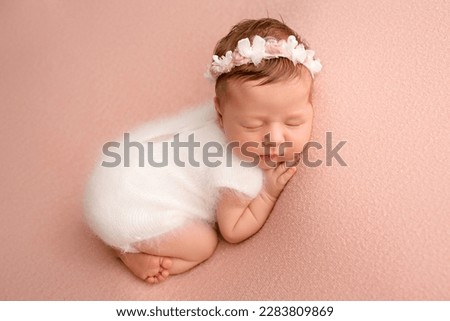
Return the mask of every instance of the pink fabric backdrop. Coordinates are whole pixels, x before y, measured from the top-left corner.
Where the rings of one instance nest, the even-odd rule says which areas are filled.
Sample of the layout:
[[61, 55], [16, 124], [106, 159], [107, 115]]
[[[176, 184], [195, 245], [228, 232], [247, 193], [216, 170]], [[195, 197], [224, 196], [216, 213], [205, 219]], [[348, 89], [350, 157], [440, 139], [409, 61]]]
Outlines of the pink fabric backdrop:
[[[450, 78], [449, 57], [450, 1], [440, 1], [343, 1], [196, 1], [195, 6], [189, 1], [11, 1], [0, 3], [0, 116], [1, 126], [0, 209], [2, 220], [0, 227], [0, 249], [2, 256], [0, 275], [0, 299], [85, 300], [163, 300], [167, 299], [206, 300], [389, 300], [393, 299], [418, 300], [450, 299], [449, 136]], [[156, 286], [150, 286], [133, 277], [85, 227], [82, 216], [82, 193], [90, 170], [104, 142], [149, 119], [168, 114], [211, 98], [214, 89], [202, 76], [216, 41], [241, 19], [266, 17], [267, 13], [276, 19], [280, 15], [309, 42], [325, 67], [316, 80], [314, 140], [325, 145], [325, 132], [333, 132], [333, 145], [347, 140], [340, 154], [349, 166], [303, 167], [286, 189], [270, 218], [260, 233], [240, 245], [220, 244], [215, 255], [196, 269]], [[325, 159], [323, 148], [313, 157]]]

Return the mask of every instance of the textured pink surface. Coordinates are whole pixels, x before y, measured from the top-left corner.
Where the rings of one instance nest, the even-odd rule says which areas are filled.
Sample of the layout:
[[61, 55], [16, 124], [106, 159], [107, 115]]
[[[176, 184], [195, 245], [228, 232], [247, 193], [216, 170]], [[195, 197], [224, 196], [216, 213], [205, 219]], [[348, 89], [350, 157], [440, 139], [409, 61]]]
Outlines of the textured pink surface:
[[[197, 1], [195, 6], [187, 1], [91, 1], [3, 1], [0, 7], [0, 39], [1, 203], [0, 250], [2, 254], [0, 281], [0, 299], [58, 299], [161, 300], [170, 299], [223, 300], [326, 300], [450, 299], [449, 137], [450, 91], [449, 45], [450, 5], [448, 1], [299, 1], [229, 2]], [[324, 64], [324, 69], [317, 78], [314, 99], [316, 112], [313, 139], [325, 144], [325, 131], [333, 132], [334, 145], [341, 140], [348, 141], [340, 153], [349, 166], [301, 168], [296, 178], [290, 183], [265, 226], [257, 235], [239, 245], [220, 244], [214, 257], [197, 268], [157, 286], [150, 286], [133, 277], [83, 225], [81, 199], [85, 182], [102, 143], [144, 121], [212, 98], [213, 88], [201, 77], [216, 41], [241, 19], [265, 17], [267, 11], [275, 19], [280, 13], [286, 22], [306, 38]], [[324, 149], [313, 154], [323, 159]]]

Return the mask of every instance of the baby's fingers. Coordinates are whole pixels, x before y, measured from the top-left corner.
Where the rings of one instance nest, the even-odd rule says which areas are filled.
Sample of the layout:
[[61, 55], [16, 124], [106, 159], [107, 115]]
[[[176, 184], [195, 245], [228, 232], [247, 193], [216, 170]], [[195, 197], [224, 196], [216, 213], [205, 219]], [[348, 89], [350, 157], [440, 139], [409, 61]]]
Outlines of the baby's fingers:
[[285, 162], [281, 163], [274, 169], [274, 174], [277, 176], [279, 176], [284, 173], [288, 171], [290, 169], [288, 168], [292, 168], [292, 167], [288, 167], [288, 164]]
[[[278, 167], [282, 167], [284, 168], [284, 172], [277, 178], [277, 183], [283, 185], [283, 186], [287, 184], [288, 181], [292, 178], [295, 173], [297, 169], [296, 167], [292, 167], [286, 168], [286, 166], [287, 165], [283, 164]], [[277, 169], [278, 171], [278, 168]]]

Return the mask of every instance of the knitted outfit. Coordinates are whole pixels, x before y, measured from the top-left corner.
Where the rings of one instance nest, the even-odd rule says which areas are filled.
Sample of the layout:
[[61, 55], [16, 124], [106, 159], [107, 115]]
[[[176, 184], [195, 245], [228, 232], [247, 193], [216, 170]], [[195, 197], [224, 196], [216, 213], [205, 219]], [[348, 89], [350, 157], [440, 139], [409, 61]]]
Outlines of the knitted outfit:
[[[85, 215], [88, 225], [106, 244], [126, 252], [138, 252], [131, 244], [159, 236], [198, 219], [213, 225], [216, 221], [215, 209], [220, 188], [224, 187], [233, 189], [243, 193], [252, 198], [256, 197], [262, 187], [263, 177], [262, 171], [257, 167], [244, 167], [226, 146], [226, 141], [223, 131], [218, 127], [214, 107], [211, 102], [196, 108], [188, 110], [176, 116], [159, 121], [152, 121], [130, 133], [128, 142], [139, 142], [142, 147], [131, 146], [127, 157], [124, 146], [127, 139], [123, 137], [115, 141], [120, 143], [120, 149], [115, 145], [109, 148], [109, 153], [104, 152], [100, 161], [94, 169], [87, 186], [85, 197]], [[180, 147], [177, 152], [171, 145], [177, 138], [179, 142], [186, 142], [190, 139], [199, 145], [194, 148]], [[120, 156], [120, 165], [112, 167], [101, 166], [102, 162], [110, 164]], [[162, 163], [165, 158], [168, 166], [158, 167], [157, 163]], [[111, 151], [117, 153], [116, 158], [111, 156]], [[124, 166], [129, 158], [129, 167]], [[149, 166], [150, 158], [154, 163]], [[221, 156], [217, 156], [222, 147]]]

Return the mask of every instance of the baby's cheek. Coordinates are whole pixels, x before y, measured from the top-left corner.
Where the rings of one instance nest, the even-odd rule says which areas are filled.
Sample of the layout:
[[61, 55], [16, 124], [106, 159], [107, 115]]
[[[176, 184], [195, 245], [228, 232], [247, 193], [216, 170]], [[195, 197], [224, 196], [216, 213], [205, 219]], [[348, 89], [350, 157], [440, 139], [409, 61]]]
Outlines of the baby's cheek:
[[259, 162], [259, 155], [254, 149], [250, 148], [244, 144], [244, 146], [242, 147], [233, 149], [233, 154], [239, 159], [245, 162], [249, 162], [252, 163], [256, 162], [255, 164]]
[[285, 157], [287, 161], [292, 160], [295, 158], [295, 155], [301, 153], [306, 145], [307, 141], [300, 141], [296, 140], [298, 141], [293, 141], [287, 142], [286, 146], [284, 149], [284, 157]]
[[311, 127], [309, 126], [302, 126], [295, 134], [291, 136], [291, 137], [293, 144], [293, 148], [294, 148], [296, 152], [300, 152], [305, 148], [306, 144], [310, 141], [311, 133]]

